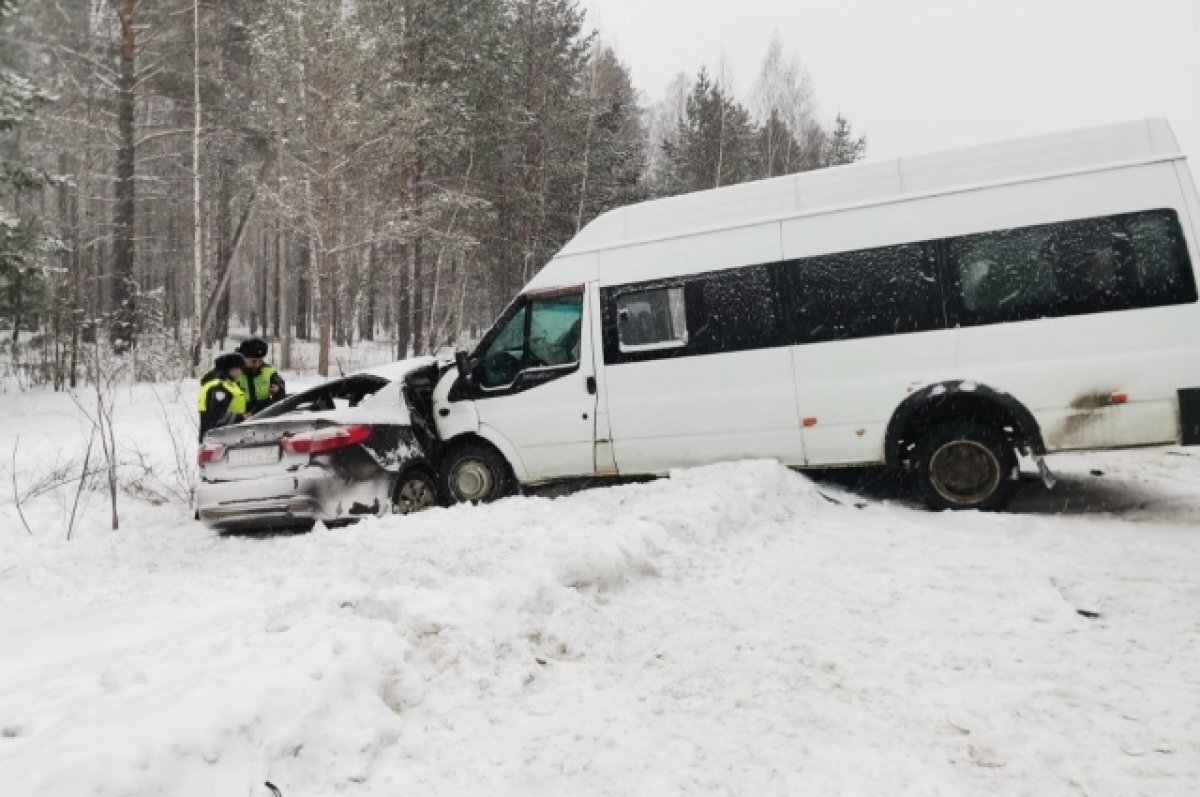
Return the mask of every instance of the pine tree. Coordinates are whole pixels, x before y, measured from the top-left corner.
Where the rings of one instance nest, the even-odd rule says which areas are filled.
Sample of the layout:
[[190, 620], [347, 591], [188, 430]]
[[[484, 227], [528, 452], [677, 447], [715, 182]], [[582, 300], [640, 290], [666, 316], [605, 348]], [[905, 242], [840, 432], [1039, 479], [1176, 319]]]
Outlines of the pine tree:
[[667, 194], [704, 190], [747, 181], [756, 177], [754, 144], [756, 132], [748, 111], [728, 95], [723, 87], [710, 78], [706, 69], [701, 69], [686, 105], [686, 117], [681, 121], [676, 140], [663, 142], [665, 163], [661, 185]]
[[635, 202], [644, 196], [643, 177], [646, 167], [646, 134], [631, 75], [610, 47], [601, 46], [593, 53], [586, 78], [587, 120], [579, 185], [575, 231], [605, 209]]
[[834, 128], [829, 137], [825, 159], [825, 166], [835, 166], [853, 163], [865, 157], [867, 142], [866, 136], [854, 137], [850, 122], [839, 113], [836, 118]]
[[[49, 183], [51, 179], [46, 173], [19, 160], [0, 156], [0, 194], [4, 198], [0, 210], [0, 308], [11, 323], [13, 341], [17, 340], [25, 323], [40, 310], [48, 264], [47, 257], [61, 246], [57, 240], [45, 231], [36, 216], [21, 212], [22, 197], [31, 190]], [[6, 64], [0, 67], [0, 135], [10, 145], [21, 127], [33, 119], [36, 109], [52, 98]], [[17, 5], [11, 0], [0, 0], [0, 45], [6, 38], [7, 27]]]

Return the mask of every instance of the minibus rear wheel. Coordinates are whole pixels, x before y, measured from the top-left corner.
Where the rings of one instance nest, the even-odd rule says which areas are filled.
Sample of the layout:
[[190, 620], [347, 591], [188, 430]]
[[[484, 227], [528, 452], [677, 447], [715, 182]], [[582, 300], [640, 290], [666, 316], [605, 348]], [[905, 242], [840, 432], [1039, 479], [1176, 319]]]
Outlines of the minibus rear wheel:
[[973, 421], [960, 421], [935, 427], [921, 437], [914, 451], [915, 473], [915, 491], [926, 504], [935, 509], [996, 511], [1003, 508], [1016, 493], [1020, 482], [1015, 478], [1018, 464], [1015, 450], [1002, 431]]
[[508, 464], [500, 453], [488, 444], [477, 442], [465, 442], [453, 447], [443, 461], [440, 469], [443, 494], [450, 503], [488, 503], [513, 493], [513, 480]]

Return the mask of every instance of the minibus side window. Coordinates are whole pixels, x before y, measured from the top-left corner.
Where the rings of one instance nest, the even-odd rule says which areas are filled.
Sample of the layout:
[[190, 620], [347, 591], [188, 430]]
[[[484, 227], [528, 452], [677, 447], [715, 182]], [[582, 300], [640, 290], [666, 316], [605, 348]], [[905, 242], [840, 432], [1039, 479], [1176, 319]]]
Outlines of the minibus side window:
[[621, 352], [685, 346], [688, 339], [685, 296], [683, 287], [665, 287], [624, 293], [617, 296], [618, 339]]
[[730, 352], [781, 345], [781, 326], [778, 309], [778, 297], [774, 269], [764, 266], [752, 266], [739, 269], [705, 274], [690, 282], [691, 292], [685, 289], [693, 321], [689, 334], [689, 346], [703, 353]]
[[510, 385], [521, 369], [524, 358], [524, 349], [527, 311], [528, 305], [522, 305], [493, 340], [479, 361], [479, 380], [481, 385], [488, 388], [495, 388]]
[[529, 339], [528, 362], [532, 367], [568, 365], [579, 361], [582, 312], [582, 296], [578, 294], [530, 302], [532, 313]]
[[990, 319], [982, 323], [1037, 318], [1054, 299], [1057, 288], [1053, 271], [1038, 254], [1049, 245], [1051, 232], [1047, 227], [1012, 230], [963, 237], [951, 241], [949, 247], [951, 264], [955, 264], [963, 309], [969, 318]]
[[490, 344], [479, 360], [479, 382], [482, 387], [494, 390], [512, 385], [523, 371], [573, 365], [579, 363], [582, 319], [582, 294], [571, 294], [540, 299], [533, 299], [520, 307]]
[[1196, 301], [1195, 284], [1175, 212], [1168, 210], [1151, 211], [1055, 223], [958, 237], [947, 242], [951, 292], [958, 297], [957, 322], [967, 326], [1089, 314], [1192, 302]]
[[1153, 306], [1197, 302], [1197, 293], [1193, 272], [1177, 216], [1174, 211], [1161, 210], [1129, 215], [1125, 223], [1134, 255], [1136, 276], [1141, 290], [1143, 306]]
[[801, 259], [787, 265], [790, 270], [785, 307], [790, 309], [796, 342], [802, 344], [836, 340], [882, 336], [940, 329], [945, 326], [941, 289], [933, 246], [915, 243], [830, 254]]

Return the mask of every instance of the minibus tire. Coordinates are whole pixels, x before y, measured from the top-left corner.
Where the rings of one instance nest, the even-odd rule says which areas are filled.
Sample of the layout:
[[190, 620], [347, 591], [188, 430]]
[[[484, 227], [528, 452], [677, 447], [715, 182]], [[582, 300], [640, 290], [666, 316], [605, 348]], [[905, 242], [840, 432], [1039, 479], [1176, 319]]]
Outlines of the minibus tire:
[[[440, 470], [442, 494], [448, 503], [489, 503], [513, 493], [513, 481], [508, 464], [500, 453], [486, 443], [466, 442], [452, 448], [444, 458]], [[478, 488], [464, 493], [463, 486], [478, 482]]]
[[1000, 430], [972, 421], [960, 421], [934, 427], [919, 439], [914, 452], [914, 489], [920, 499], [935, 510], [965, 510], [998, 511], [1008, 504], [1019, 488], [1019, 481], [1014, 478], [1018, 464], [1015, 449]]

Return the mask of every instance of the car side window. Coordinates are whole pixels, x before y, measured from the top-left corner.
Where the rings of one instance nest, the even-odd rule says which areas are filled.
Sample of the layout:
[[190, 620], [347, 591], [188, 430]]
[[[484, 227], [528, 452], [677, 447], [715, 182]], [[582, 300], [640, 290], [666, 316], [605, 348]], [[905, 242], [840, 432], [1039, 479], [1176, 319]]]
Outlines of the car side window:
[[684, 287], [663, 287], [624, 293], [616, 297], [619, 349], [624, 352], [684, 346], [688, 340]]

